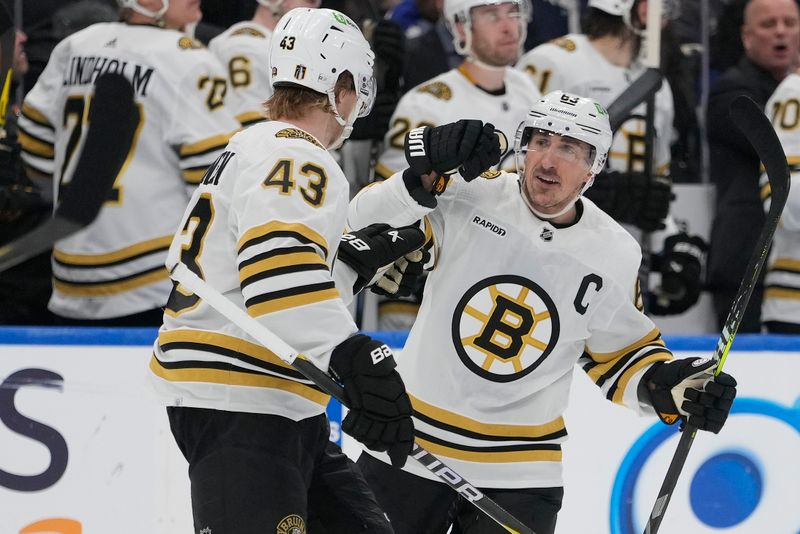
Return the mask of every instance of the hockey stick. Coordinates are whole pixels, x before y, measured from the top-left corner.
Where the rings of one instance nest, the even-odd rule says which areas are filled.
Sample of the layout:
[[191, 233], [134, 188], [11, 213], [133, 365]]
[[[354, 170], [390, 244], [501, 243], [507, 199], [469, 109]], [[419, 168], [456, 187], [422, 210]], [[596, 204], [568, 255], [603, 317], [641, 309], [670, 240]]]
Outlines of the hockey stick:
[[655, 68], [648, 68], [631, 84], [617, 98], [607, 109], [610, 124], [612, 132], [617, 131], [622, 124], [628, 119], [632, 110], [642, 103], [646, 101], [660, 89], [662, 84], [662, 76], [659, 70]]
[[[267, 328], [216, 290], [180, 262], [170, 268], [171, 278], [202, 299], [209, 305], [285, 362], [294, 367], [325, 392], [338, 400], [345, 406], [343, 387], [332, 379], [327, 373], [317, 367], [305, 356], [292, 348]], [[536, 534], [526, 526], [437, 458], [415, 442], [410, 455], [427, 469], [496, 522], [508, 532], [514, 534]]]
[[97, 78], [95, 92], [89, 111], [89, 128], [84, 146], [71, 181], [62, 196], [52, 218], [16, 240], [0, 248], [0, 273], [49, 249], [59, 240], [69, 236], [88, 225], [95, 219], [107, 198], [115, 180], [128, 154], [139, 117], [137, 108], [134, 103], [132, 86], [123, 76], [115, 73], [106, 73]]
[[[785, 154], [774, 130], [763, 110], [752, 100], [745, 96], [740, 96], [732, 102], [730, 111], [733, 121], [754, 148], [765, 168], [771, 190], [771, 201], [766, 220], [750, 258], [748, 265], [712, 357], [717, 363], [715, 375], [720, 373], [727, 357], [753, 290], [767, 257], [771, 242], [789, 193], [790, 173]], [[646, 526], [644, 534], [657, 534], [678, 479], [698, 429], [688, 423], [682, 430], [682, 434]]]

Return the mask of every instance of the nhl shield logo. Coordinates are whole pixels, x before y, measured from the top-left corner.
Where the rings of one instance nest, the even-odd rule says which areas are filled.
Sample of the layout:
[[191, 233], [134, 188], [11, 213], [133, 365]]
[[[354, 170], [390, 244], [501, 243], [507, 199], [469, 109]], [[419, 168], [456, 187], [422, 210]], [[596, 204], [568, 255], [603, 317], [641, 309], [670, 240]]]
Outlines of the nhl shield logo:
[[552, 239], [554, 234], [552, 229], [548, 227], [546, 227], [542, 229], [542, 231], [539, 237], [544, 241], [549, 243]]
[[306, 527], [303, 518], [296, 514], [292, 514], [283, 518], [278, 524], [276, 534], [306, 534]]

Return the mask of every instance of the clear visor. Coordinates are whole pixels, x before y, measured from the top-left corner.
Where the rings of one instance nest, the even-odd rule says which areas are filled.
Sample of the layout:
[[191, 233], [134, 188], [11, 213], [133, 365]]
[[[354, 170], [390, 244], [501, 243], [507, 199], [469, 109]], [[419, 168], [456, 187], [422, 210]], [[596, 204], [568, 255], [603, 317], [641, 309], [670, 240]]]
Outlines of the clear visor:
[[478, 21], [485, 24], [495, 24], [504, 19], [518, 20], [527, 23], [530, 16], [530, 4], [525, 0], [516, 0], [508, 2], [487, 3], [486, 5], [476, 6], [471, 8], [469, 14], [472, 21]]
[[548, 153], [554, 158], [566, 163], [579, 165], [589, 170], [592, 166], [595, 155], [595, 148], [584, 141], [555, 132], [534, 127], [527, 127], [521, 126], [515, 141], [516, 161], [518, 169], [523, 170], [527, 152]]

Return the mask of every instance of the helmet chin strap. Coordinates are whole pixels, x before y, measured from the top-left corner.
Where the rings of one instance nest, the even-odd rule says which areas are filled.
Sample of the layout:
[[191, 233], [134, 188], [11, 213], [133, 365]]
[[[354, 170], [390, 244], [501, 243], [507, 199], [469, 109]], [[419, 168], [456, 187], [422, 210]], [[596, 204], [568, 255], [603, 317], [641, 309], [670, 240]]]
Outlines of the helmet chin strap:
[[339, 125], [343, 127], [342, 131], [337, 138], [328, 148], [329, 149], [335, 150], [341, 147], [345, 140], [348, 139], [352, 132], [354, 123], [358, 115], [358, 100], [354, 105], [349, 117], [346, 119], [341, 116], [337, 108], [336, 104], [334, 91], [332, 90], [327, 93], [329, 101], [333, 110], [334, 118]]
[[144, 16], [152, 18], [156, 21], [159, 26], [163, 27], [165, 23], [164, 19], [164, 15], [169, 7], [169, 0], [162, 0], [162, 6], [159, 10], [152, 11], [142, 6], [136, 1], [131, 7], [132, 10]]

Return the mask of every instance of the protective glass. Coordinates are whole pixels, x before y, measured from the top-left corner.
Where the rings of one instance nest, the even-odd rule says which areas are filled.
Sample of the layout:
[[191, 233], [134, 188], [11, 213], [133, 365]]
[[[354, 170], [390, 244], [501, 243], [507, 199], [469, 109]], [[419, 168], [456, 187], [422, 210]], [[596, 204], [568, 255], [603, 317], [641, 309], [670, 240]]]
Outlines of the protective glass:
[[587, 170], [591, 167], [594, 156], [594, 148], [583, 141], [566, 136], [562, 136], [549, 131], [536, 128], [526, 128], [520, 143], [520, 157], [523, 161], [528, 151], [542, 153], [549, 152], [551, 156], [566, 163], [575, 164], [585, 166]]
[[371, 76], [359, 76], [358, 89], [358, 117], [363, 117], [368, 115], [373, 107], [377, 91], [377, 84], [374, 76], [370, 75]]
[[[514, 20], [523, 20], [527, 22], [528, 16], [528, 11], [524, 2], [515, 2], [517, 1], [473, 7], [470, 11], [470, 17], [474, 23], [477, 22], [483, 24], [495, 24], [505, 19]], [[510, 9], [502, 9], [505, 5], [510, 5]]]

